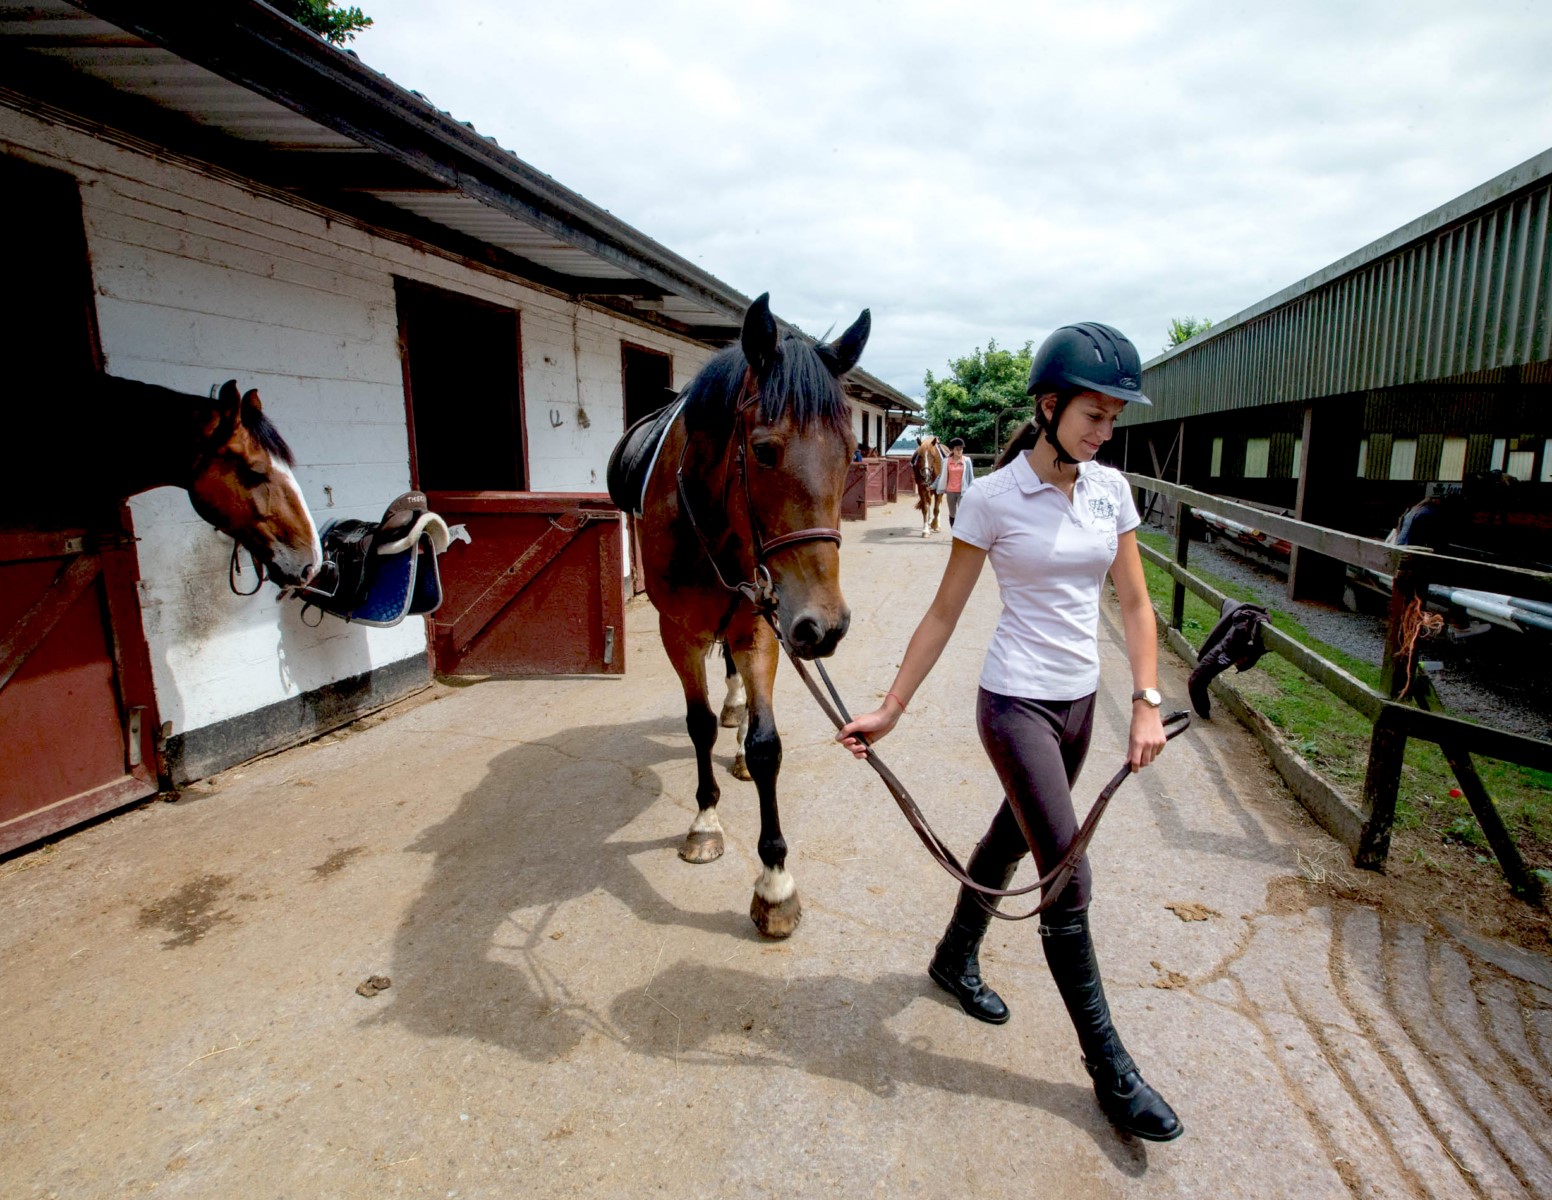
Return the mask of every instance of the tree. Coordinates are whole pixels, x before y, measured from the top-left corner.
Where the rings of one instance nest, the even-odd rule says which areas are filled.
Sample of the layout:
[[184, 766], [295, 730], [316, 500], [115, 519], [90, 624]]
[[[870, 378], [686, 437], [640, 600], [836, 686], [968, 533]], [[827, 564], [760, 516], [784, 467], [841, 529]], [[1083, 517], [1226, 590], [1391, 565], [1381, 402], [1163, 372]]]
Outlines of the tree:
[[929, 370], [925, 375], [927, 430], [946, 441], [958, 436], [965, 440], [967, 453], [995, 453], [1032, 407], [1026, 391], [1032, 360], [1032, 342], [1026, 342], [1017, 353], [999, 347], [994, 339], [989, 339], [984, 352], [978, 347], [971, 355], [949, 362], [950, 374], [939, 379]]
[[373, 21], [357, 7], [334, 8], [334, 0], [269, 0], [277, 10], [336, 45], [343, 45], [354, 38], [356, 33], [372, 25]]
[[1181, 344], [1200, 333], [1204, 332], [1213, 326], [1213, 320], [1202, 318], [1186, 317], [1171, 319], [1168, 331], [1169, 341], [1163, 349], [1168, 350]]

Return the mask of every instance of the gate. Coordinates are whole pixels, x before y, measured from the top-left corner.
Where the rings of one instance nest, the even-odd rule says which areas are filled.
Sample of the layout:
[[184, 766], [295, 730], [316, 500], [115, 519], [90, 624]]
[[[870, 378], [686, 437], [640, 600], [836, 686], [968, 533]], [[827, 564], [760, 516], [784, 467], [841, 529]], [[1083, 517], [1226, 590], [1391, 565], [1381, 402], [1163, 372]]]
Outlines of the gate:
[[12, 850], [158, 791], [155, 751], [156, 713], [148, 652], [141, 629], [136, 590], [138, 570], [132, 541], [115, 534], [97, 535], [81, 529], [40, 531], [0, 529], [0, 761], [0, 852]]
[[429, 505], [449, 522], [467, 526], [473, 543], [458, 546], [439, 560], [445, 599], [433, 625], [435, 668], [439, 674], [511, 676], [565, 674], [622, 674], [625, 668], [624, 621], [625, 585], [621, 516], [605, 495], [478, 492], [427, 492]]

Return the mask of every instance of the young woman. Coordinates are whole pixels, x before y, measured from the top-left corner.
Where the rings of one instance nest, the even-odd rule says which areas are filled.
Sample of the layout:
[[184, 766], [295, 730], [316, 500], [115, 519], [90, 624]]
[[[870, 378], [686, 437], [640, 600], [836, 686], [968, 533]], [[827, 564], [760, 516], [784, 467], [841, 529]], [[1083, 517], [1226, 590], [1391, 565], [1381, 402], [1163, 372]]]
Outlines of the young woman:
[[[993, 470], [963, 495], [947, 567], [934, 600], [917, 628], [883, 705], [847, 724], [838, 739], [859, 758], [866, 752], [858, 733], [874, 743], [892, 730], [947, 644], [985, 562], [990, 558], [1004, 605], [980, 675], [978, 731], [1006, 794], [966, 870], [979, 883], [1005, 889], [1031, 846], [1042, 874], [1059, 862], [1078, 830], [1071, 792], [1089, 745], [1099, 670], [1097, 619], [1103, 581], [1108, 571], [1119, 599], [1133, 683], [1128, 757], [1134, 771], [1150, 764], [1165, 744], [1156, 674], [1156, 630], [1134, 531], [1141, 521], [1122, 475], [1093, 461], [1127, 402], [1150, 404], [1140, 390], [1140, 356], [1126, 336], [1103, 324], [1083, 323], [1059, 328], [1041, 345], [1033, 360], [1028, 392], [1036, 398], [1035, 417], [1015, 434]], [[1183, 1125], [1165, 1100], [1143, 1081], [1111, 1022], [1088, 928], [1091, 876], [1087, 859], [1040, 919], [1044, 955], [1074, 1025], [1101, 1109], [1116, 1127], [1139, 1137], [1162, 1142], [1179, 1136]], [[979, 977], [978, 947], [992, 917], [979, 896], [963, 887], [928, 974], [972, 1016], [997, 1025], [1008, 1020], [1008, 1007]]]
[[950, 528], [953, 528], [961, 498], [974, 481], [974, 466], [964, 453], [964, 442], [962, 438], [956, 437], [949, 442], [950, 453], [944, 460], [939, 474], [933, 485], [935, 491], [946, 496]]

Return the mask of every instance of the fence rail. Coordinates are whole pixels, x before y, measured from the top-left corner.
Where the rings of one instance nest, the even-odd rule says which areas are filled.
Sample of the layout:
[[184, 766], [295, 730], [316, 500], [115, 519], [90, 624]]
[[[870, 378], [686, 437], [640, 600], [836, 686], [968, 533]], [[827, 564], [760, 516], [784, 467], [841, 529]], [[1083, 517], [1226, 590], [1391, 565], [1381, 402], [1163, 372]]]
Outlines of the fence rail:
[[1140, 493], [1151, 493], [1176, 503], [1174, 557], [1142, 545], [1142, 554], [1174, 579], [1169, 613], [1159, 617], [1171, 647], [1194, 665], [1197, 655], [1182, 631], [1187, 590], [1221, 611], [1227, 597], [1188, 569], [1190, 515], [1203, 508], [1276, 535], [1301, 548], [1394, 577], [1379, 688], [1374, 688], [1270, 625], [1262, 629], [1264, 644], [1374, 724], [1360, 803], [1349, 801], [1290, 750], [1269, 723], [1228, 692], [1223, 702], [1262, 739], [1278, 768], [1311, 815], [1351, 851], [1356, 866], [1382, 870], [1388, 853], [1405, 746], [1410, 737], [1439, 745], [1514, 891], [1527, 899], [1541, 899], [1540, 881], [1529, 871], [1473, 765], [1474, 754], [1552, 772], [1552, 742], [1456, 718], [1443, 713], [1426, 675], [1415, 670], [1416, 648], [1403, 634], [1408, 617], [1421, 609], [1431, 583], [1446, 582], [1534, 599], [1552, 600], [1552, 573], [1478, 562], [1393, 545], [1302, 522], [1145, 475], [1128, 472], [1127, 479]]

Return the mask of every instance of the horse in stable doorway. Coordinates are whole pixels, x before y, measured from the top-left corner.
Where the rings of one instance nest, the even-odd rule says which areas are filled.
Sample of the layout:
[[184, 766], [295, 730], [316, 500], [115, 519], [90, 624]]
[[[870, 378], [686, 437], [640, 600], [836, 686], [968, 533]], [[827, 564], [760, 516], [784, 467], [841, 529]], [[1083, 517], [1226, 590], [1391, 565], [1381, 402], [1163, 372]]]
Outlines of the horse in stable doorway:
[[94, 372], [81, 375], [55, 392], [53, 402], [32, 414], [34, 436], [11, 478], [15, 493], [6, 515], [29, 525], [102, 527], [126, 498], [155, 487], [170, 485], [185, 489], [198, 516], [248, 550], [257, 566], [281, 584], [299, 584], [310, 577], [322, 561], [318, 533], [293, 471], [294, 457], [284, 438], [264, 413], [257, 390], [240, 393], [235, 381], [225, 383], [214, 398], [187, 394], [171, 389]]
[[934, 484], [941, 473], [945, 457], [940, 441], [937, 437], [929, 435], [920, 442], [910, 459], [917, 495], [916, 509], [923, 514], [922, 537], [928, 537], [929, 533], [938, 531], [943, 495], [935, 490]]
[[[709, 863], [724, 853], [724, 835], [716, 812], [720, 791], [710, 760], [720, 718], [708, 703], [707, 655], [717, 641], [729, 649], [746, 692], [748, 731], [741, 750], [760, 803], [759, 855], [762, 865], [749, 910], [758, 930], [768, 937], [786, 937], [798, 926], [801, 908], [779, 822], [777, 784], [782, 752], [771, 700], [780, 637], [795, 655], [809, 659], [830, 655], [846, 632], [850, 616], [838, 582], [840, 505], [847, 468], [855, 445], [840, 380], [859, 360], [871, 327], [867, 310], [835, 342], [817, 345], [794, 333], [780, 333], [763, 294], [745, 313], [739, 342], [711, 358], [662, 418], [665, 428], [636, 497], [610, 480], [617, 503], [641, 513], [639, 530], [647, 593], [658, 611], [662, 641], [684, 689], [687, 728], [697, 756], [697, 813], [679, 854], [687, 863]], [[633, 437], [629, 432], [614, 456], [619, 460]]]

